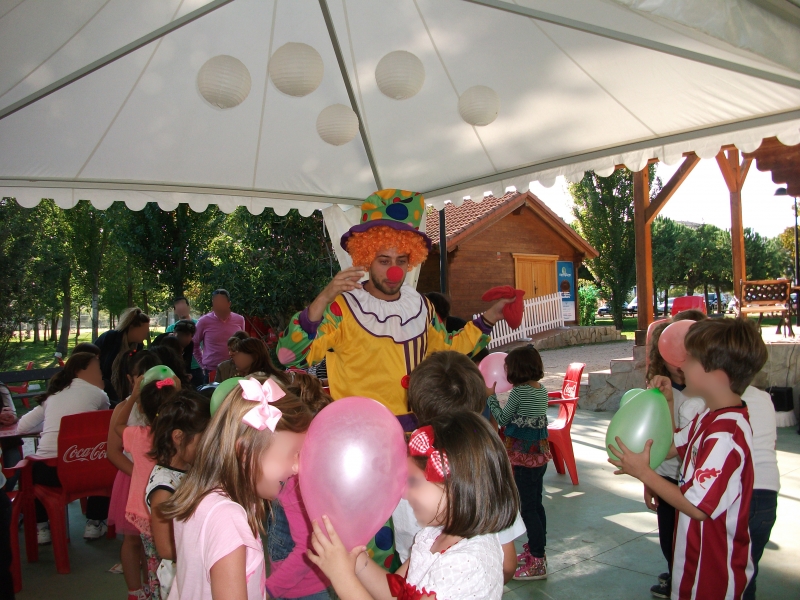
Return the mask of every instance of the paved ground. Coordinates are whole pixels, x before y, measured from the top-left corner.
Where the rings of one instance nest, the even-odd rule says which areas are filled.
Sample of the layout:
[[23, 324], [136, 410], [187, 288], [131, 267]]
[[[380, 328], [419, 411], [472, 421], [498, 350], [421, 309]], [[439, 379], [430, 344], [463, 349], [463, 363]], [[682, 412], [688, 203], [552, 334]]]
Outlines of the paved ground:
[[634, 343], [630, 341], [602, 343], [582, 346], [577, 346], [541, 351], [545, 372], [545, 377], [542, 382], [548, 390], [556, 390], [560, 389], [568, 365], [573, 362], [582, 362], [586, 364], [583, 374], [583, 383], [588, 385], [588, 372], [604, 370], [610, 368], [610, 361], [615, 358], [628, 358], [632, 356]]
[[[547, 580], [535, 582], [510, 582], [504, 599], [595, 600], [644, 600], [650, 598], [649, 588], [666, 566], [658, 544], [655, 515], [643, 506], [640, 484], [631, 478], [614, 476], [603, 449], [604, 436], [611, 414], [578, 411], [572, 431], [580, 484], [573, 487], [567, 475], [558, 475], [551, 466], [545, 476], [545, 504], [548, 522], [548, 556], [551, 574]], [[89, 544], [80, 539], [84, 523], [76, 502], [70, 509], [72, 540], [70, 551], [72, 575], [56, 575], [51, 548], [42, 548], [39, 563], [29, 564], [23, 561], [23, 592], [16, 597], [21, 600], [50, 598], [84, 600], [123, 598], [125, 593], [123, 577], [106, 572], [117, 560], [120, 541], [102, 540]], [[782, 481], [777, 522], [761, 563], [758, 597], [763, 599], [796, 598], [800, 577], [796, 565], [800, 550], [800, 438], [793, 429], [779, 429], [778, 455]], [[522, 538], [517, 541], [521, 551]]]

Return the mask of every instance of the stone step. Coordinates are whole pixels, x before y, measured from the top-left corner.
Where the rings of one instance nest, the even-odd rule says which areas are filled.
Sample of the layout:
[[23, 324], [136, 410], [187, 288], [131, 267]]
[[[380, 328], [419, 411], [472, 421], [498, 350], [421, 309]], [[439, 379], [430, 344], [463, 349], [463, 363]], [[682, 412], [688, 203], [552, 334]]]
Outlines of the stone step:
[[623, 358], [611, 359], [610, 372], [613, 374], [633, 371], [635, 369], [637, 361], [632, 357], [627, 357]]
[[605, 386], [607, 379], [611, 376], [611, 372], [610, 368], [605, 370], [592, 372], [589, 373], [588, 383], [589, 391], [595, 390]]

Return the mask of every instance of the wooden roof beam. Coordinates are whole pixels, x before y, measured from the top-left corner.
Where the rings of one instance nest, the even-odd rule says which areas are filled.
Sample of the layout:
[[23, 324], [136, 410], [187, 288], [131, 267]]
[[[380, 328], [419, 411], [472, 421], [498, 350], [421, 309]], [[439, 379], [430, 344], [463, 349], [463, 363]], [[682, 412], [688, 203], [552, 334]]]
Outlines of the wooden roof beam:
[[700, 162], [700, 158], [693, 152], [686, 154], [683, 162], [667, 183], [658, 194], [645, 209], [645, 219], [647, 225], [651, 224], [656, 217], [695, 167]]

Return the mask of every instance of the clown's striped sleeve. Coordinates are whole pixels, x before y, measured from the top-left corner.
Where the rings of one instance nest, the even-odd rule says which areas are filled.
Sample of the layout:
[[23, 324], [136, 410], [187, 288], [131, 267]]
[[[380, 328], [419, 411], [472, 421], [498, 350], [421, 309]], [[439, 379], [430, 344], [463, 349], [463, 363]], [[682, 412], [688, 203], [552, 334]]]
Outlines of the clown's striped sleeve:
[[322, 361], [328, 349], [336, 346], [340, 336], [340, 325], [342, 321], [342, 313], [335, 301], [325, 309], [321, 322], [315, 322], [309, 321], [307, 308], [293, 316], [286, 330], [280, 335], [277, 347], [277, 358], [285, 366], [311, 366]]

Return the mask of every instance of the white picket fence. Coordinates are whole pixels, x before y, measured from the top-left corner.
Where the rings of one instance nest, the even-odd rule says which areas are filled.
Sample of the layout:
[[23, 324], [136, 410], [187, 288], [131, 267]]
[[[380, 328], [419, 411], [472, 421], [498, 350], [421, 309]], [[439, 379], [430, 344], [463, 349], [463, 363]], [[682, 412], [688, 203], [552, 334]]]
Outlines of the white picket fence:
[[562, 300], [560, 292], [530, 299], [524, 301], [523, 319], [521, 327], [512, 331], [505, 321], [501, 321], [493, 328], [491, 341], [488, 347], [493, 348], [504, 345], [511, 342], [530, 337], [535, 334], [565, 326], [562, 310]]

